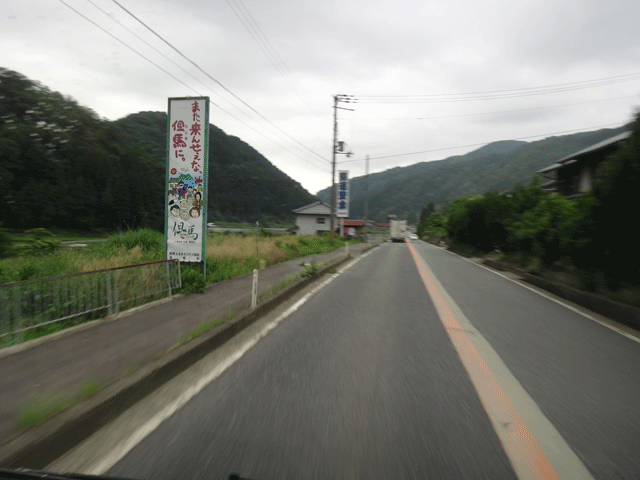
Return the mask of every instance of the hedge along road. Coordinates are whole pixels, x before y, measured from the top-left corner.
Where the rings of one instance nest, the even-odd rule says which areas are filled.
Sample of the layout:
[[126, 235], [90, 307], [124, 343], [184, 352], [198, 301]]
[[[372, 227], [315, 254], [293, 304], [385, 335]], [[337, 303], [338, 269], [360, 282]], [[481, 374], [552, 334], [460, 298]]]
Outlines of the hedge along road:
[[[160, 421], [108, 467], [108, 474], [141, 478], [220, 477], [234, 471], [250, 478], [568, 478], [635, 478], [640, 470], [636, 461], [638, 415], [631, 408], [640, 398], [631, 374], [640, 364], [637, 344], [535, 293], [435, 247], [416, 242], [414, 252], [405, 244], [389, 244], [371, 253], [308, 297], [267, 333], [224, 365], [208, 385], [173, 413]], [[613, 362], [585, 358], [585, 351], [594, 352], [594, 344], [603, 344], [607, 355], [620, 348], [633, 366], [620, 369]], [[567, 376], [578, 378], [584, 384], [572, 385]], [[593, 406], [592, 398], [611, 402]], [[602, 422], [614, 422], [611, 428], [602, 428]]]

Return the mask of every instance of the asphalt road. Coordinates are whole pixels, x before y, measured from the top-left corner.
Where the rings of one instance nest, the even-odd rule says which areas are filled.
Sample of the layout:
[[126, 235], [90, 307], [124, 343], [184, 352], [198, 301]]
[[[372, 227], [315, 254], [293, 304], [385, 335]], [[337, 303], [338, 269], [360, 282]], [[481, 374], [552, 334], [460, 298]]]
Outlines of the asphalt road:
[[[640, 478], [640, 382], [636, 381], [640, 365], [640, 344], [532, 291], [439, 248], [416, 241], [412, 244], [449, 297], [448, 306], [459, 317], [461, 328], [451, 324], [425, 286], [407, 244], [387, 244], [369, 254], [327, 284], [129, 451], [106, 474], [136, 478], [224, 478], [232, 471], [253, 479], [294, 479], [516, 478], [523, 464], [535, 471], [542, 463], [529, 460], [541, 450], [556, 468], [564, 463], [587, 469], [571, 478]], [[482, 380], [464, 361], [460, 345], [471, 350], [475, 344], [493, 372], [490, 388], [511, 400], [507, 414], [521, 423], [511, 434], [499, 406], [483, 395]], [[525, 438], [524, 463], [518, 460], [516, 436]], [[571, 477], [572, 468], [558, 473], [559, 478]], [[538, 468], [538, 474], [519, 478], [546, 478]]]

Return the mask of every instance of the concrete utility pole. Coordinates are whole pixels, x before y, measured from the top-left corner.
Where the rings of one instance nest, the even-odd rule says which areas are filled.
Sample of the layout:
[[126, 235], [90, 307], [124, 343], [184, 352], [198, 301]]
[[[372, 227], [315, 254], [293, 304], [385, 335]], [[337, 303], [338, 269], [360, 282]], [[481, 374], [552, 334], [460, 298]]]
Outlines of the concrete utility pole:
[[348, 157], [354, 154], [350, 151], [348, 152], [344, 152], [344, 142], [338, 142], [337, 137], [337, 132], [338, 128], [337, 123], [337, 110], [340, 109], [353, 111], [353, 109], [338, 106], [338, 102], [350, 103], [354, 103], [355, 101], [351, 95], [334, 95], [334, 120], [333, 131], [332, 154], [331, 187], [331, 201], [330, 224], [330, 242], [332, 246], [334, 243], [334, 231], [335, 227], [334, 220], [336, 196], [335, 187], [335, 177], [336, 155], [338, 153], [344, 154]]
[[364, 212], [364, 220], [365, 224], [364, 226], [365, 230], [367, 228], [368, 208], [368, 187], [369, 165], [369, 155], [366, 156], [365, 180], [365, 189]]
[[337, 137], [337, 114], [338, 94], [334, 98], [334, 121], [333, 130], [332, 153], [331, 189], [331, 201], [330, 224], [330, 242], [332, 246], [334, 243], [334, 220], [335, 204], [336, 200], [335, 196], [335, 173], [336, 159]]

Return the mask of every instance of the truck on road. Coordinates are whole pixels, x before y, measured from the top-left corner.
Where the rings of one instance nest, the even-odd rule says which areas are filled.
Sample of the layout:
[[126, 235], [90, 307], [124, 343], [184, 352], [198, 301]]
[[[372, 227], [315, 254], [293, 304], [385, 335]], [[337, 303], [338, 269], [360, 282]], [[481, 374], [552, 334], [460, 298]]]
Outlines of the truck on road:
[[390, 234], [392, 242], [404, 242], [406, 237], [407, 229], [407, 220], [390, 220]]

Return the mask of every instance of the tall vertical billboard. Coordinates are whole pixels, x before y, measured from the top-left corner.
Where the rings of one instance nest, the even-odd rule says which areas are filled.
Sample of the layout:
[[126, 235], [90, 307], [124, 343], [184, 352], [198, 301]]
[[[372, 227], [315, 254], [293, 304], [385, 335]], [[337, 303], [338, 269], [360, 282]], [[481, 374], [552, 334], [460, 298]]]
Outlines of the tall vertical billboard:
[[339, 179], [338, 184], [336, 204], [337, 206], [336, 213], [337, 217], [346, 218], [349, 216], [349, 185], [348, 170], [339, 170], [338, 175]]
[[182, 262], [202, 262], [204, 271], [206, 255], [206, 235], [208, 176], [209, 118], [209, 97], [188, 97], [186, 98], [168, 98], [168, 129], [166, 185], [165, 222], [166, 259], [176, 259]]

